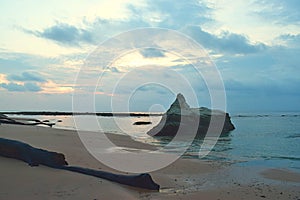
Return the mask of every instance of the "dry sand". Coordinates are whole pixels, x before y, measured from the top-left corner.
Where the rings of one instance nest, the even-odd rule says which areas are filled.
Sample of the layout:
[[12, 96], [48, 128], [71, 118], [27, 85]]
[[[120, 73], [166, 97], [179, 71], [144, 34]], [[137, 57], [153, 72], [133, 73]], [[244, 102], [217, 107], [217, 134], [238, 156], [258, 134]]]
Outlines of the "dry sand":
[[[158, 171], [150, 173], [154, 180], [162, 187], [159, 192], [148, 191], [118, 184], [98, 178], [62, 170], [53, 169], [44, 166], [32, 167], [21, 161], [0, 157], [0, 199], [6, 200], [15, 199], [92, 199], [181, 199], [231, 199], [300, 199], [300, 174], [283, 169], [263, 169], [238, 167], [215, 161], [204, 161], [188, 159], [179, 159], [171, 165]], [[40, 127], [9, 125], [0, 124], [0, 137], [22, 141], [36, 147], [58, 152], [65, 154], [67, 162], [72, 165], [115, 172], [115, 171], [102, 164], [91, 156], [84, 147], [75, 131]], [[151, 150], [156, 148], [153, 146], [134, 141], [130, 137], [111, 134], [107, 136], [116, 144], [121, 147]]]

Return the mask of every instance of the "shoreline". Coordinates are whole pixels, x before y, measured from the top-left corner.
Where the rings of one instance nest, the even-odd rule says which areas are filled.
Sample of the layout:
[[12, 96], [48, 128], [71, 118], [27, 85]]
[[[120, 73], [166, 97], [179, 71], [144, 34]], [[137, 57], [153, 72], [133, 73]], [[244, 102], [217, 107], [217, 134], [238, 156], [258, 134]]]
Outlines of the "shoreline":
[[[34, 116], [36, 115], [61, 116], [82, 115], [92, 115], [108, 117], [114, 117], [112, 116], [121, 117], [129, 117], [131, 116], [136, 117], [161, 116], [165, 113], [163, 112], [138, 112], [140, 111], [134, 112], [83, 112], [61, 111], [0, 111], [0, 114], [9, 115], [30, 115]], [[300, 115], [300, 111], [289, 111], [267, 112], [269, 111], [263, 112], [249, 112], [249, 113], [241, 111], [242, 112], [232, 112], [231, 117], [232, 118], [239, 118], [266, 117], [299, 117]]]
[[160, 113], [134, 112], [97, 112], [93, 113], [87, 112], [68, 112], [50, 111], [15, 111], [11, 112], [0, 112], [0, 114], [9, 115], [41, 115], [56, 116], [60, 116], [85, 115], [92, 115], [108, 117], [114, 117], [112, 116], [119, 117], [139, 117], [162, 116], [163, 114], [164, 113]]
[[[122, 185], [97, 178], [64, 171], [55, 170], [44, 166], [34, 167], [30, 167], [24, 162], [6, 158], [0, 157], [1, 167], [0, 168], [1, 182], [0, 199], [39, 199], [43, 198], [60, 199], [140, 199], [219, 199], [255, 199], [259, 198], [272, 199], [300, 199], [300, 194], [299, 190], [300, 184], [300, 180], [297, 180], [300, 174], [283, 169], [266, 168], [246, 167], [227, 165], [218, 161], [208, 161], [192, 159], [186, 159], [180, 158], [169, 166], [154, 172], [150, 173], [154, 180], [162, 186], [160, 192], [151, 192]], [[82, 144], [76, 131], [35, 126], [33, 127], [14, 125], [8, 125], [0, 124], [0, 137], [22, 141], [38, 148], [42, 148], [63, 153], [70, 165], [73, 165], [112, 172], [118, 172], [101, 163], [91, 156]], [[108, 137], [117, 145], [124, 148], [132, 148], [137, 150], [152, 150], [156, 147], [132, 140], [129, 136], [108, 134]]]

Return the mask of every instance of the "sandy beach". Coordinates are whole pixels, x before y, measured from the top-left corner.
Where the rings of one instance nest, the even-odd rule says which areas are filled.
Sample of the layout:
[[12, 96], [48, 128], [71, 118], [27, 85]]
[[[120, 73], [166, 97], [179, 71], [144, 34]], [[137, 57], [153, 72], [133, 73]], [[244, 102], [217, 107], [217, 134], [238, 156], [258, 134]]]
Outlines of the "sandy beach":
[[[282, 169], [257, 167], [244, 167], [218, 161], [208, 161], [192, 159], [185, 159], [181, 158], [166, 168], [150, 173], [154, 181], [160, 185], [161, 189], [157, 192], [145, 190], [123, 185], [98, 178], [63, 170], [55, 169], [43, 166], [31, 167], [26, 163], [18, 160], [0, 157], [1, 162], [0, 177], [0, 199], [77, 199], [190, 199], [282, 199], [300, 199], [300, 174], [286, 169]], [[62, 153], [65, 155], [69, 165], [79, 166], [84, 167], [112, 172], [120, 173], [104, 165], [91, 156], [82, 144], [76, 131], [34, 126], [8, 125], [0, 124], [0, 135], [2, 138], [13, 139], [27, 143], [35, 147]], [[128, 136], [108, 134], [109, 139], [121, 147], [133, 148], [138, 150], [149, 149], [154, 150], [154, 146], [135, 141]]]

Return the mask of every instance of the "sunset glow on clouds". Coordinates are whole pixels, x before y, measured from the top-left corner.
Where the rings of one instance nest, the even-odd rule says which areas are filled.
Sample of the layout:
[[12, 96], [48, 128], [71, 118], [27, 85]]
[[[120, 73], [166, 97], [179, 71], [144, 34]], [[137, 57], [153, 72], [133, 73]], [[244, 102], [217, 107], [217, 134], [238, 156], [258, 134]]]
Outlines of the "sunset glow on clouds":
[[[247, 1], [243, 0], [231, 1], [219, 0], [191, 1], [164, 1], [160, 0], [152, 1], [145, 0], [123, 1], [62, 1], [41, 2], [31, 1], [13, 1], [3, 0], [0, 9], [2, 15], [0, 22], [1, 31], [0, 48], [0, 92], [2, 100], [0, 110], [15, 110], [15, 104], [23, 104], [17, 107], [24, 110], [41, 109], [49, 104], [49, 109], [68, 110], [72, 101], [71, 96], [74, 90], [76, 76], [86, 57], [102, 42], [120, 33], [137, 28], [148, 27], [156, 27], [172, 29], [187, 35], [202, 45], [210, 55], [221, 73], [226, 88], [228, 109], [236, 111], [251, 110], [255, 108], [271, 111], [282, 110], [299, 110], [300, 94], [299, 90], [300, 80], [300, 25], [300, 2], [296, 0]], [[186, 66], [185, 62], [168, 52], [147, 49], [130, 53], [116, 60], [107, 72], [116, 77], [130, 68], [145, 65], [157, 64], [170, 67]], [[107, 96], [112, 95], [109, 85], [98, 85], [99, 89], [96, 93], [99, 99], [99, 111], [106, 109], [103, 105], [107, 103]], [[171, 100], [174, 96], [166, 95], [151, 88], [143, 91], [155, 99], [167, 99]], [[35, 99], [42, 101], [40, 107], [33, 106]], [[140, 103], [136, 109], [143, 110], [143, 102], [140, 98]], [[188, 67], [183, 70], [185, 74], [191, 73]], [[56, 106], [61, 98], [61, 105]], [[10, 102], [12, 95], [15, 100]]]

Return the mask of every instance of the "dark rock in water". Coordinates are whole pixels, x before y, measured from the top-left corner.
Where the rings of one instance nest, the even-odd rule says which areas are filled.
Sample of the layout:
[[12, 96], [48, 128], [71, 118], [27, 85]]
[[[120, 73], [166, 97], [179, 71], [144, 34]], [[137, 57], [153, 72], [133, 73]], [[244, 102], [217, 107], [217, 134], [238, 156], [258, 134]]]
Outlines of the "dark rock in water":
[[0, 119], [8, 118], [7, 117], [7, 116], [3, 114], [0, 114]]
[[7, 118], [7, 116], [3, 114], [0, 114], [0, 123], [1, 126], [1, 122], [2, 120], [1, 119], [5, 119]]
[[21, 118], [12, 118], [5, 116], [7, 115], [1, 114], [0, 115], [0, 125], [1, 123], [6, 124], [23, 125], [33, 126], [38, 125], [45, 125], [51, 127], [54, 125], [56, 124], [54, 123], [52, 123], [47, 120], [41, 121], [37, 119], [25, 119], [25, 120]]
[[144, 121], [136, 121], [138, 122], [134, 122], [133, 125], [147, 125], [152, 124], [152, 122]]
[[235, 128], [231, 121], [229, 114], [219, 110], [214, 110], [203, 107], [197, 108], [190, 108], [182, 94], [178, 94], [176, 99], [164, 115], [158, 125], [151, 129], [147, 134], [154, 136], [167, 136], [174, 137], [177, 133], [179, 129], [185, 134], [189, 134], [189, 132], [193, 134], [197, 132], [195, 137], [202, 138], [207, 134], [208, 128], [211, 125], [209, 134], [212, 136], [219, 136], [221, 131], [221, 136], [227, 135], [230, 131], [235, 129]]
[[63, 166], [69, 164], [65, 161], [65, 157], [64, 155], [60, 153], [52, 152], [46, 150], [35, 148], [25, 143], [13, 140], [6, 139], [2, 138], [0, 138], [0, 156], [21, 160], [27, 163], [31, 166], [38, 166], [39, 164], [51, 167], [58, 167]]

